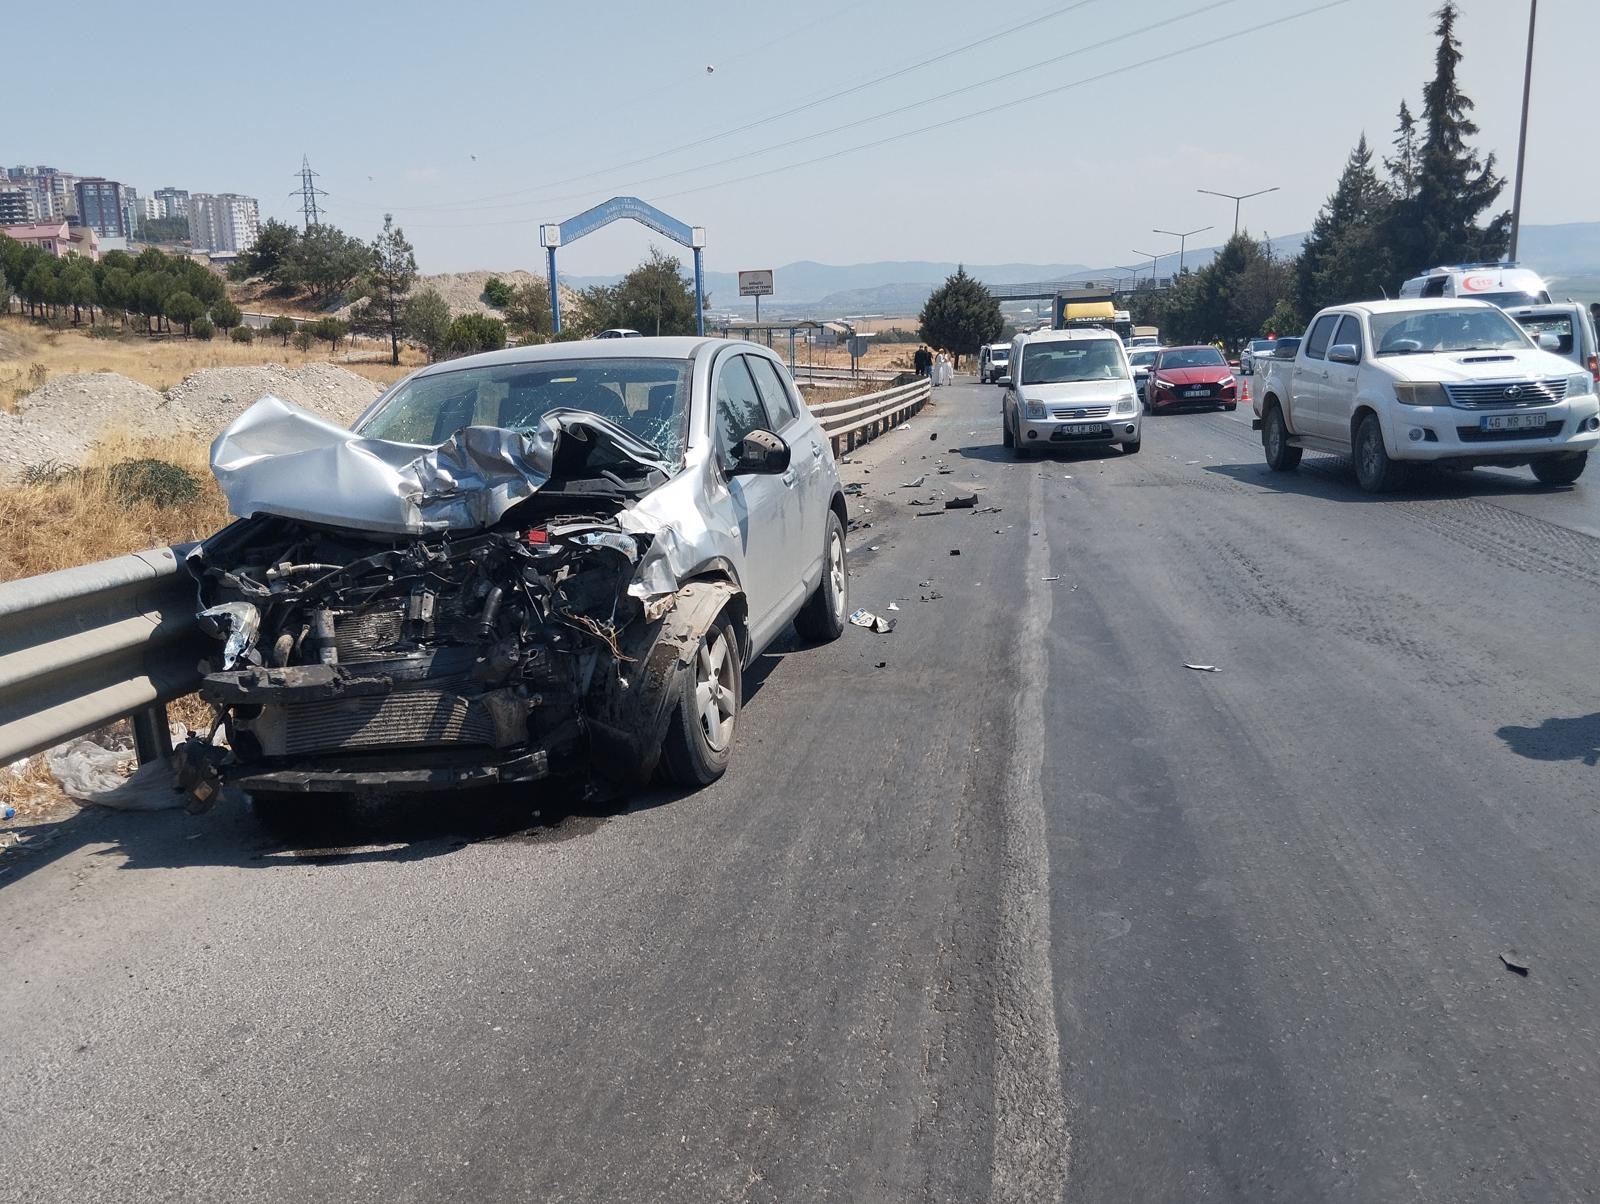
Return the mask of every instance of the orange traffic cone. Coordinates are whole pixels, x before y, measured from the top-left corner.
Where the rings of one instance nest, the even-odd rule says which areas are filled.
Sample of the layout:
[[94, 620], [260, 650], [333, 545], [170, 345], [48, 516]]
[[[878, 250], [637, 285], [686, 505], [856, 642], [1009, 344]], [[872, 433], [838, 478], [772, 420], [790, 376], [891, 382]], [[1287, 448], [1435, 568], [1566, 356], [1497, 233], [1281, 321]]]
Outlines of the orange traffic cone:
[[1241, 386], [1240, 401], [1243, 403], [1248, 403], [1252, 401], [1249, 385], [1249, 378], [1242, 376], [1239, 378]]

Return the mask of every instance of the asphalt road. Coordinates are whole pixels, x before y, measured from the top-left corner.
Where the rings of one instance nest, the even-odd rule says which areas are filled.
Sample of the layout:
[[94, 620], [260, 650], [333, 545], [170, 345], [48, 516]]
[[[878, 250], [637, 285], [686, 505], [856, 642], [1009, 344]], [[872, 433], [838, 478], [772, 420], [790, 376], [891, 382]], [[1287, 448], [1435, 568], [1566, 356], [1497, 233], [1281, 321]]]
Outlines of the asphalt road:
[[[0, 1200], [735, 1200], [1572, 1200], [1600, 1191], [1597, 1001], [1600, 712], [1594, 668], [1600, 586], [1600, 479], [1549, 492], [1520, 472], [1431, 479], [1397, 498], [1366, 498], [1339, 462], [1310, 455], [1294, 477], [1267, 474], [1244, 412], [1151, 419], [1141, 456], [1076, 454], [1015, 463], [999, 447], [994, 388], [938, 389], [933, 409], [855, 456], [854, 602], [899, 620], [889, 636], [854, 629], [826, 649], [782, 646], [753, 668], [734, 767], [712, 790], [585, 813], [557, 797], [430, 804], [330, 823], [320, 849], [282, 848], [233, 807], [208, 815], [83, 813], [0, 865]], [[978, 509], [918, 517], [971, 486]]]

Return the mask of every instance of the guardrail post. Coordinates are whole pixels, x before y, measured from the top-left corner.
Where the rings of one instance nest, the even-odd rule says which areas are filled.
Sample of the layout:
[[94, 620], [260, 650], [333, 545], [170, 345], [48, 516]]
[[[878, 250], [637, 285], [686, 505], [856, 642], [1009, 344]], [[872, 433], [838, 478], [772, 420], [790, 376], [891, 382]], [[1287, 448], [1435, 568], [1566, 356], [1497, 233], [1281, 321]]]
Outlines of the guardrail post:
[[157, 760], [168, 760], [173, 753], [166, 705], [161, 704], [135, 712], [131, 717], [131, 722], [137, 759], [141, 766]]

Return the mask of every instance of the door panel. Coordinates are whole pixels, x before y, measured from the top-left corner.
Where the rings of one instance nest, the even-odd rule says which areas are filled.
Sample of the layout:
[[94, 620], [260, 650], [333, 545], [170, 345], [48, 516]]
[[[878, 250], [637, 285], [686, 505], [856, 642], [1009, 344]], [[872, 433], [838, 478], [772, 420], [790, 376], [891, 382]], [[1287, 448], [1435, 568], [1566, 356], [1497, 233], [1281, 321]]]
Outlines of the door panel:
[[1327, 314], [1317, 319], [1309, 331], [1294, 369], [1291, 382], [1291, 424], [1297, 434], [1328, 438], [1325, 405], [1328, 364], [1325, 353], [1340, 320], [1340, 314]]
[[752, 639], [759, 646], [767, 641], [781, 621], [796, 573], [793, 561], [786, 561], [790, 544], [796, 544], [801, 533], [793, 528], [797, 519], [791, 475], [730, 475], [742, 436], [755, 429], [772, 429], [772, 422], [742, 354], [725, 356], [717, 368], [713, 391], [718, 429], [718, 455], [735, 512], [736, 534], [742, 555], [740, 577], [746, 596]]
[[802, 567], [802, 584], [808, 591], [821, 577], [826, 514], [831, 500], [831, 482], [825, 457], [831, 455], [815, 419], [772, 361], [758, 355], [746, 355], [747, 364], [773, 420], [786, 422], [775, 430], [790, 445], [794, 520], [800, 533], [800, 546], [791, 549], [791, 563]]

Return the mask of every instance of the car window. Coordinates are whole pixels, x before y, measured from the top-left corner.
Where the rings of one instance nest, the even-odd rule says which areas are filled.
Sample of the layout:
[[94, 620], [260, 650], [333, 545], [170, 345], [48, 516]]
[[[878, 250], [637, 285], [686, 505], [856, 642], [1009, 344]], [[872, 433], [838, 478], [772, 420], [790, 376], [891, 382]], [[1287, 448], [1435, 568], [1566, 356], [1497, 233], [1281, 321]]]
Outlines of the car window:
[[1223, 355], [1213, 347], [1197, 347], [1168, 350], [1161, 353], [1158, 365], [1159, 370], [1173, 370], [1204, 367], [1225, 367], [1227, 362]]
[[1335, 328], [1340, 319], [1340, 314], [1320, 317], [1313, 326], [1307, 339], [1304, 349], [1307, 358], [1323, 359]]
[[1364, 353], [1364, 347], [1359, 319], [1353, 315], [1345, 315], [1341, 321], [1337, 333], [1333, 338], [1330, 345], [1342, 345], [1347, 344], [1355, 347], [1359, 359]]
[[1475, 350], [1511, 350], [1527, 348], [1530, 337], [1500, 310], [1476, 306], [1471, 308], [1448, 308], [1436, 310], [1408, 311], [1374, 315], [1371, 320], [1375, 354], [1380, 356]]
[[785, 387], [776, 368], [770, 361], [760, 356], [748, 355], [743, 357], [754, 378], [769, 414], [775, 423], [774, 430], [780, 431], [798, 418], [798, 411], [789, 390]]
[[744, 356], [735, 355], [725, 359], [719, 370], [715, 393], [720, 455], [724, 466], [730, 468], [736, 463], [738, 448], [744, 437], [755, 429], [771, 429], [772, 424], [746, 364]]
[[1523, 315], [1516, 318], [1519, 324], [1536, 337], [1546, 333], [1555, 335], [1559, 341], [1558, 353], [1565, 355], [1572, 355], [1575, 344], [1575, 325], [1571, 315], [1555, 314], [1544, 315]]

